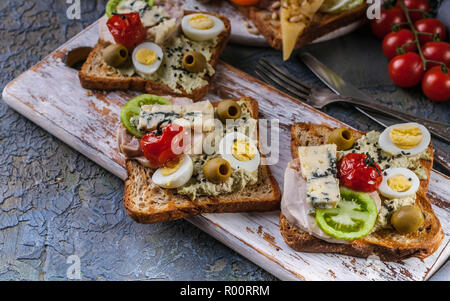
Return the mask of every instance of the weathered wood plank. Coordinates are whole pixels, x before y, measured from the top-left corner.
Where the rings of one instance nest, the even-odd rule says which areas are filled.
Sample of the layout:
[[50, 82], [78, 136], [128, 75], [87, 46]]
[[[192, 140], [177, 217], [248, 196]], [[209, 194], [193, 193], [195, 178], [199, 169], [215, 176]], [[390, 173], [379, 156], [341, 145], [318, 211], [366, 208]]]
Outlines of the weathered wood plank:
[[[210, 214], [189, 218], [188, 220], [249, 259], [281, 279], [290, 280], [298, 279], [313, 280], [394, 280], [421, 280], [429, 278], [450, 255], [450, 203], [448, 199], [450, 192], [450, 179], [433, 171], [431, 177], [429, 195], [435, 211], [443, 226], [445, 237], [443, 244], [433, 255], [422, 261], [412, 258], [400, 263], [386, 263], [331, 254], [311, 254], [292, 251], [284, 242], [279, 232], [278, 223], [279, 212], [231, 214]], [[95, 45], [97, 38], [97, 26], [94, 24], [9, 84], [3, 92], [3, 98], [11, 107], [122, 179], [126, 177], [123, 157], [118, 153], [115, 138], [115, 131], [119, 121], [120, 106], [137, 93], [117, 92], [88, 92], [80, 86], [76, 71], [66, 67], [62, 60], [65, 52], [74, 47]], [[228, 65], [220, 63], [217, 68], [217, 74], [207, 98], [213, 101], [219, 99], [247, 95], [259, 100], [260, 118], [279, 120], [280, 128], [279, 136], [280, 150], [279, 162], [270, 168], [282, 188], [283, 186], [283, 175], [287, 162], [291, 160], [289, 124], [301, 121], [340, 125], [340, 122], [272, 88]]]

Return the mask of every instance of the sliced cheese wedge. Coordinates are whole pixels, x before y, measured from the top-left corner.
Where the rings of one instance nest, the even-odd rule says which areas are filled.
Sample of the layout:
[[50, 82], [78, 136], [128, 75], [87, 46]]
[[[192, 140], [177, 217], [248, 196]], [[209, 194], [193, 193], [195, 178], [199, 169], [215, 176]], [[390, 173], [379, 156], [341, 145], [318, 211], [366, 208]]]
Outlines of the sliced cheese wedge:
[[280, 10], [280, 17], [282, 36], [283, 56], [283, 60], [288, 60], [294, 49], [298, 39], [303, 33], [305, 29], [321, 6], [324, 0], [283, 0]]

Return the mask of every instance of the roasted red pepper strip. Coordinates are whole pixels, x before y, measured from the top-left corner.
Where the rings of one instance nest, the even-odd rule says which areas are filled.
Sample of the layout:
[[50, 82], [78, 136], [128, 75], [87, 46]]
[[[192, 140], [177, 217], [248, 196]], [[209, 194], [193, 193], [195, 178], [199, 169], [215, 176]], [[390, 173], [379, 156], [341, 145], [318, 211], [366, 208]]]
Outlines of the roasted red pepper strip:
[[111, 33], [117, 43], [123, 45], [131, 51], [134, 47], [143, 42], [146, 37], [146, 30], [142, 23], [140, 18], [139, 13], [129, 13], [125, 14], [114, 14], [107, 22], [107, 26]]
[[153, 165], [157, 167], [161, 167], [169, 161], [183, 154], [185, 132], [183, 127], [176, 124], [170, 124], [162, 128], [158, 127], [158, 129], [145, 135], [140, 142], [146, 158]]
[[382, 181], [382, 176], [381, 169], [378, 164], [373, 161], [373, 158], [369, 157], [365, 154], [349, 153], [340, 162], [338, 175], [340, 179], [340, 184], [357, 191], [370, 192], [376, 191]]

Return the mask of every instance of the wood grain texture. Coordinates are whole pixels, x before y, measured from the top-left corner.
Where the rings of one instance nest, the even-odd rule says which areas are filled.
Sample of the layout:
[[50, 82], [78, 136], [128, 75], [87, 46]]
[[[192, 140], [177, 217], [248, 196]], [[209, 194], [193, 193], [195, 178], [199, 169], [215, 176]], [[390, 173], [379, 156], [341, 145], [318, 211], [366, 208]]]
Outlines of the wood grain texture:
[[[278, 228], [279, 212], [231, 214], [207, 214], [187, 219], [191, 222], [274, 275], [281, 279], [292, 280], [302, 279], [307, 280], [426, 280], [443, 264], [450, 253], [450, 203], [448, 199], [450, 192], [450, 179], [432, 171], [429, 196], [433, 204], [433, 208], [441, 222], [445, 235], [443, 243], [433, 255], [423, 260], [412, 258], [399, 263], [388, 263], [331, 254], [311, 254], [296, 252], [285, 245]], [[65, 52], [75, 47], [95, 45], [97, 38], [97, 24], [95, 23], [13, 81], [3, 90], [3, 99], [14, 109], [122, 179], [126, 178], [123, 158], [117, 151], [115, 131], [119, 121], [118, 115], [121, 107], [135, 93], [87, 91], [81, 88], [77, 78], [77, 71], [67, 68], [62, 61]], [[295, 122], [309, 122], [324, 123], [334, 126], [340, 125], [340, 122], [272, 88], [228, 65], [220, 63], [217, 68], [216, 80], [207, 96], [212, 101], [224, 98], [233, 98], [245, 95], [258, 99], [261, 119], [279, 119], [280, 129], [279, 135], [280, 151], [279, 161], [271, 169], [280, 186], [283, 187], [283, 174], [287, 163], [291, 158], [289, 147], [290, 142], [289, 125]]]

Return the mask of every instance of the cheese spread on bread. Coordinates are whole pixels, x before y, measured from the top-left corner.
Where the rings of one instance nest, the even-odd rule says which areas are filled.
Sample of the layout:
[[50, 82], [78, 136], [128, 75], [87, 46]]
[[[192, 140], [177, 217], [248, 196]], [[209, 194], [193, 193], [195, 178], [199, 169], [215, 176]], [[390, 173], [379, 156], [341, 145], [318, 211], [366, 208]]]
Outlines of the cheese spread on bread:
[[[174, 91], [179, 93], [183, 90], [188, 93], [190, 93], [196, 89], [201, 88], [209, 84], [208, 78], [214, 75], [215, 71], [209, 62], [212, 56], [212, 50], [216, 47], [218, 40], [217, 38], [211, 40], [199, 42], [190, 40], [182, 35], [181, 35], [166, 41], [162, 46], [165, 55], [161, 67], [155, 73], [147, 75], [137, 73], [143, 78], [167, 85]], [[182, 59], [185, 53], [190, 51], [197, 51], [204, 55], [208, 63], [204, 71], [195, 73], [189, 72], [182, 66]]]
[[369, 154], [380, 166], [382, 170], [389, 168], [402, 167], [410, 169], [418, 176], [420, 180], [425, 180], [428, 178], [426, 169], [422, 166], [421, 159], [426, 160], [431, 160], [431, 155], [428, 149], [416, 155], [407, 155], [406, 153], [402, 153], [395, 155], [391, 155], [382, 150], [378, 142], [381, 133], [377, 131], [371, 131], [356, 141], [352, 149], [345, 151], [338, 151], [338, 158], [341, 158], [351, 152]]

